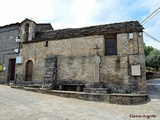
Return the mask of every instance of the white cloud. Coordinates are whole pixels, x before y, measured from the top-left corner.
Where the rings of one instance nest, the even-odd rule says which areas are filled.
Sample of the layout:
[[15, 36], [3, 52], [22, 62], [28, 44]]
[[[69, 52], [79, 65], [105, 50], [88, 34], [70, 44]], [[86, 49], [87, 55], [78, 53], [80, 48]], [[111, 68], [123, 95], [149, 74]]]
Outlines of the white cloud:
[[[1, 5], [0, 9], [1, 13], [0, 26], [17, 22], [21, 22], [22, 21], [26, 18], [32, 18], [35, 22], [40, 23], [51, 23], [54, 29], [58, 29], [76, 27], [81, 27], [93, 25], [104, 24], [110, 23], [121, 22], [131, 20], [137, 20], [141, 21], [144, 19], [155, 10], [159, 7], [160, 7], [160, 0], [137, 0], [139, 1], [131, 0], [127, 1], [121, 0], [0, 0], [1, 1]], [[145, 29], [145, 31], [156, 38], [160, 40], [160, 22], [159, 17], [160, 19], [160, 13], [157, 15], [144, 25]], [[150, 38], [144, 37], [146, 43], [150, 44], [154, 44], [153, 47], [154, 47], [160, 44], [158, 42], [158, 44], [154, 42]]]
[[157, 41], [152, 39], [144, 33], [144, 36], [143, 34], [144, 37], [143, 36], [144, 40], [145, 44], [148, 46], [153, 46], [155, 48], [160, 50], [160, 46], [159, 48], [160, 44], [160, 42]]
[[75, 23], [72, 24], [72, 27], [80, 27], [89, 25], [90, 19], [90, 17], [94, 14], [93, 11], [94, 11], [97, 4], [96, 5], [96, 0], [74, 0], [72, 4], [70, 12], [73, 14], [76, 19], [75, 18]]
[[[160, 19], [159, 21], [160, 16], [160, 10], [159, 8], [159, 13], [157, 12], [158, 14], [156, 15], [152, 18], [146, 23], [143, 25], [145, 29], [143, 30], [146, 32], [150, 35], [154, 37], [155, 38], [160, 41], [160, 27], [159, 29], [160, 23]], [[143, 7], [147, 8], [149, 12], [148, 15], [146, 15], [144, 19], [152, 13], [158, 8], [160, 7], [160, 0], [154, 0], [154, 3], [153, 0], [146, 0], [148, 1], [143, 1], [145, 2], [141, 3], [141, 7]], [[160, 43], [144, 34], [144, 43], [145, 41], [146, 45], [153, 46], [155, 48], [160, 49]]]
[[149, 12], [153, 12], [156, 8], [160, 7], [160, 0], [153, 0], [155, 1], [151, 0], [144, 0], [146, 1], [142, 0], [141, 1], [140, 7], [141, 6], [142, 7], [146, 7], [151, 11]]
[[96, 17], [95, 15], [95, 19], [99, 20], [96, 22], [101, 21], [103, 21], [103, 24], [110, 23], [118, 22], [126, 20], [129, 18], [127, 14], [128, 14], [125, 9], [126, 9], [123, 5], [123, 3], [121, 6], [121, 1], [119, 0], [113, 0], [115, 1], [111, 0], [113, 1], [102, 0], [101, 2], [98, 2], [98, 9], [97, 9], [98, 11]]
[[50, 19], [52, 19], [52, 17], [54, 13], [52, 11], [52, 5], [51, 7], [52, 0], [20, 0], [16, 0], [12, 1], [8, 0], [3, 0], [5, 1], [1, 2], [1, 6], [0, 8], [1, 14], [0, 25], [8, 24], [16, 22], [20, 22], [26, 18], [32, 19], [31, 18], [37, 22], [44, 21]]

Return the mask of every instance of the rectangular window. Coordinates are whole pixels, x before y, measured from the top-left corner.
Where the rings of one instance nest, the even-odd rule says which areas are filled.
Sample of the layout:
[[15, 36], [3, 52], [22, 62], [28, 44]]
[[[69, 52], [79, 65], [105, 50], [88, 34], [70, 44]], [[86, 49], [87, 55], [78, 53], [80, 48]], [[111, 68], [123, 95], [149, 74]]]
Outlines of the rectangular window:
[[129, 33], [129, 39], [133, 39], [133, 33]]
[[128, 33], [128, 42], [131, 42], [132, 41], [134, 36], [133, 37], [133, 33]]
[[106, 38], [105, 41], [105, 55], [117, 55], [117, 42], [116, 38]]

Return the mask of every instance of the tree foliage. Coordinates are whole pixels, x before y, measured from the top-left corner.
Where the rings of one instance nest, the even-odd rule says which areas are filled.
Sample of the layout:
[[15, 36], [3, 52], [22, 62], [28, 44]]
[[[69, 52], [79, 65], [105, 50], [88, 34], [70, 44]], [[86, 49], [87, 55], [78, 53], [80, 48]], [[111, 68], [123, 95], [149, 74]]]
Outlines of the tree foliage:
[[[149, 52], [149, 54], [147, 52], [146, 55], [147, 55], [146, 57], [146, 65], [148, 67], [154, 68], [155, 70], [158, 71], [158, 69], [160, 68], [160, 50], [154, 49], [152, 51], [150, 47], [149, 50], [151, 50], [151, 51]], [[148, 52], [148, 51], [147, 51]], [[148, 55], [147, 54], [148, 54]]]
[[148, 46], [144, 45], [144, 50], [146, 58], [150, 53], [150, 52], [154, 50], [155, 49], [151, 46]]

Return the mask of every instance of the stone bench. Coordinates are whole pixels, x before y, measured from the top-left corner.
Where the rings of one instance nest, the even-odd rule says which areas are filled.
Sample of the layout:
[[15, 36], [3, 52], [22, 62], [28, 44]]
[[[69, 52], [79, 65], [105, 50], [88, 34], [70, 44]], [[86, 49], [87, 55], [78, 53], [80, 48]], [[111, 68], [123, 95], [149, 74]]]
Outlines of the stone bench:
[[78, 91], [79, 92], [84, 90], [82, 89], [86, 86], [83, 84], [62, 84], [60, 85], [59, 86], [59, 90], [63, 90], [74, 91]]

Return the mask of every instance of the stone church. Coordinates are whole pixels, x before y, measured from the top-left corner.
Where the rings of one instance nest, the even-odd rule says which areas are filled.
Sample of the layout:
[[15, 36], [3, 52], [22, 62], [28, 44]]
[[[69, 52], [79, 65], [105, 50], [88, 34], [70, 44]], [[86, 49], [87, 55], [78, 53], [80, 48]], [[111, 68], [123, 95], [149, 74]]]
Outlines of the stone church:
[[[18, 45], [15, 40], [18, 35], [19, 37], [20, 33], [21, 25], [23, 24], [23, 20], [21, 23], [17, 23], [3, 26], [0, 26], [0, 84], [5, 84], [14, 83], [16, 79], [16, 75], [15, 71], [16, 65], [16, 60], [17, 54], [14, 50], [18, 48]], [[38, 32], [46, 30], [53, 30], [52, 25], [48, 23], [42, 24], [36, 24], [36, 31]]]
[[40, 85], [45, 88], [53, 89], [68, 90], [73, 90], [90, 92], [99, 90], [103, 92], [108, 89], [114, 93], [146, 93], [146, 82], [145, 63], [145, 59], [143, 43], [143, 26], [137, 21], [129, 21], [125, 22], [101, 25], [85, 27], [81, 28], [70, 28], [57, 30], [53, 30], [52, 27], [46, 27], [42, 25], [41, 26], [32, 20], [26, 19], [19, 26], [19, 31], [16, 35], [21, 42], [18, 51], [19, 51], [15, 58], [16, 58], [15, 75], [15, 83], [18, 85], [32, 84], [33, 85]]

